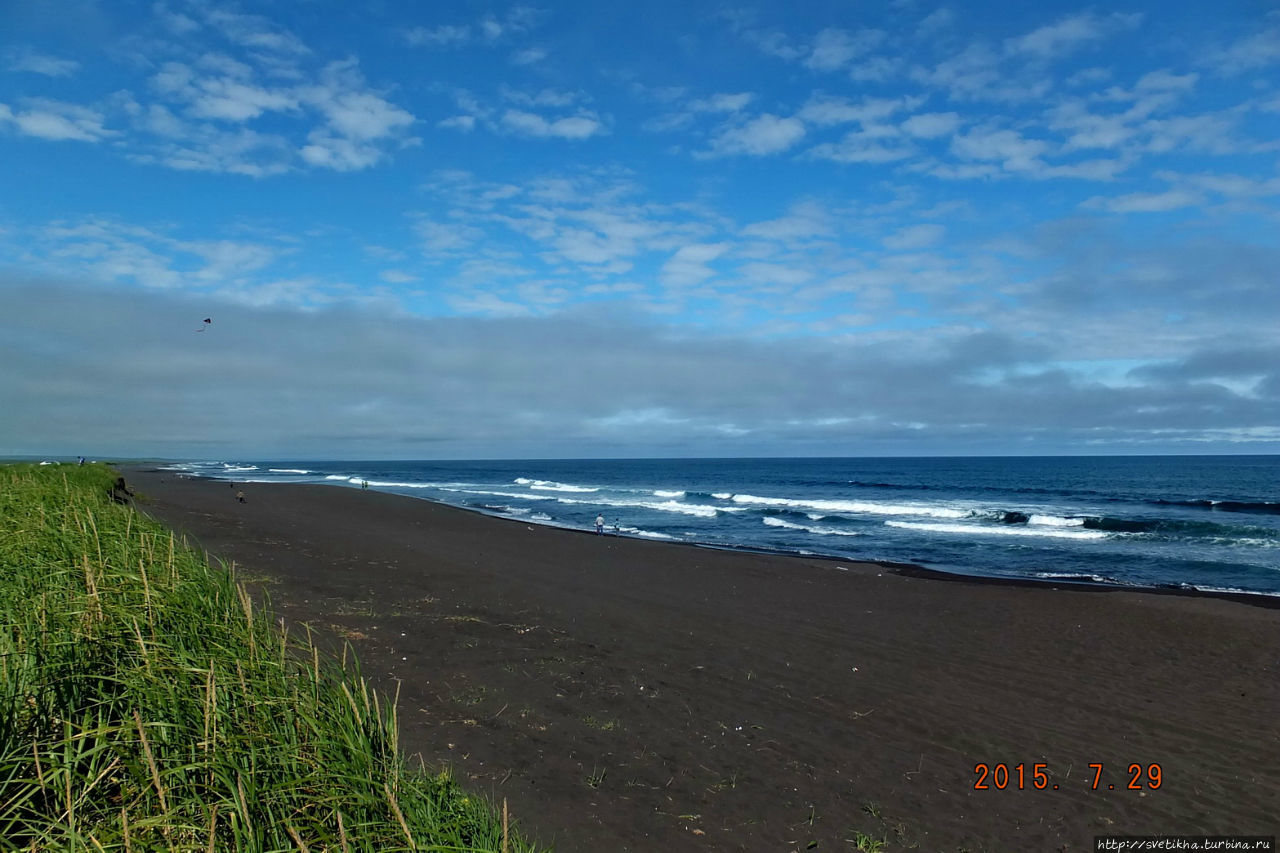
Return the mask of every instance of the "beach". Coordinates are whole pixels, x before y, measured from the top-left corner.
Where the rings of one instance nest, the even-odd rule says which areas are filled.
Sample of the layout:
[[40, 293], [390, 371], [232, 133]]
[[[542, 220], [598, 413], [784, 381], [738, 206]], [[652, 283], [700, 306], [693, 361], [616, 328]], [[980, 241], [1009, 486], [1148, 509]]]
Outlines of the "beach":
[[1222, 598], [962, 580], [886, 565], [713, 549], [564, 530], [492, 517], [408, 497], [341, 487], [223, 482], [138, 467], [124, 472], [145, 511], [229, 563], [292, 625], [309, 625], [337, 655], [348, 641], [371, 682], [398, 701], [402, 749], [432, 767], [449, 766], [474, 792], [507, 804], [523, 831], [560, 851], [851, 850], [859, 833], [896, 851], [1085, 851], [1096, 835], [1275, 834], [1280, 823], [1280, 610]]

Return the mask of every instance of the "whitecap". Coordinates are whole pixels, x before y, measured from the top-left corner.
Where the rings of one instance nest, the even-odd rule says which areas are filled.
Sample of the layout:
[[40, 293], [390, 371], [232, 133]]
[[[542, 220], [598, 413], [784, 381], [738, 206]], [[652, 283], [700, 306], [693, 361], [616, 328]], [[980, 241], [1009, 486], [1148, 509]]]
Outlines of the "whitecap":
[[717, 499], [724, 500], [728, 500], [732, 498], [734, 494], [726, 492], [718, 492], [716, 493], [712, 493], [712, 497]]
[[820, 535], [855, 536], [862, 536], [867, 534], [859, 532], [842, 530], [837, 528], [800, 524], [773, 517], [764, 517], [762, 520], [765, 525], [782, 528], [800, 530]]
[[665, 540], [675, 540], [676, 537], [666, 534], [633, 527], [623, 526], [615, 529], [619, 532], [624, 534], [646, 538]]
[[1029, 517], [1027, 524], [1032, 525], [1036, 525], [1058, 527], [1076, 527], [1084, 525], [1084, 518], [1075, 517], [1077, 518], [1041, 515], [1034, 514]]
[[963, 518], [970, 514], [968, 510], [960, 510], [936, 505], [916, 504], [892, 504], [858, 501], [825, 500], [821, 499], [801, 500], [738, 494], [731, 497], [734, 502], [751, 505], [816, 510], [828, 513], [849, 513], [887, 515], [908, 515], [945, 518]]
[[312, 473], [311, 471], [304, 469], [283, 469], [271, 468], [267, 470], [272, 473], [298, 474], [303, 475]]
[[527, 478], [521, 477], [515, 479], [514, 483], [527, 486], [532, 489], [550, 491], [577, 493], [591, 493], [599, 491], [598, 487], [589, 487], [544, 480], [534, 480]]
[[674, 498], [682, 498], [686, 496], [686, 492], [681, 490], [674, 491], [660, 490], [654, 490], [653, 495], [657, 497]]
[[891, 521], [884, 522], [885, 526], [923, 531], [967, 535], [1030, 536], [1065, 538], [1084, 540], [1108, 539], [1108, 534], [1100, 531], [1086, 530], [1077, 531], [1051, 527], [1042, 529], [1007, 525], [997, 527], [993, 526], [973, 524], [956, 524]]

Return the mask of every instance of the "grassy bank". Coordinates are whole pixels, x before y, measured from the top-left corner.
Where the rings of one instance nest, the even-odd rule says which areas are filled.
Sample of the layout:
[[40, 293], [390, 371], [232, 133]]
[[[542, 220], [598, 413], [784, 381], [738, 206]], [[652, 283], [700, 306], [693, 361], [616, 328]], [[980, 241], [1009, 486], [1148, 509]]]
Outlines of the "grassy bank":
[[211, 565], [155, 523], [108, 497], [115, 475], [104, 466], [0, 466], [0, 850], [216, 851], [349, 850], [531, 851], [532, 845], [505, 834], [502, 820], [488, 803], [464, 792], [447, 776], [409, 770], [398, 753], [393, 703], [372, 693], [349, 664], [326, 660], [305, 640], [292, 639], [251, 601], [223, 567]]

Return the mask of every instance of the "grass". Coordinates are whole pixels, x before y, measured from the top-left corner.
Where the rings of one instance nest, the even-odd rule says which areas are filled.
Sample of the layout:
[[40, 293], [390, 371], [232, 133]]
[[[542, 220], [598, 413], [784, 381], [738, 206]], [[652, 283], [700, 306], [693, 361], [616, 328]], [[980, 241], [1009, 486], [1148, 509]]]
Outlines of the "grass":
[[152, 521], [107, 498], [114, 473], [103, 466], [0, 466], [0, 850], [190, 851], [534, 851], [533, 844], [509, 836], [505, 821], [489, 803], [462, 790], [448, 774], [409, 769], [398, 750], [395, 706], [366, 686], [354, 662], [344, 667], [273, 622], [221, 566], [214, 566]]

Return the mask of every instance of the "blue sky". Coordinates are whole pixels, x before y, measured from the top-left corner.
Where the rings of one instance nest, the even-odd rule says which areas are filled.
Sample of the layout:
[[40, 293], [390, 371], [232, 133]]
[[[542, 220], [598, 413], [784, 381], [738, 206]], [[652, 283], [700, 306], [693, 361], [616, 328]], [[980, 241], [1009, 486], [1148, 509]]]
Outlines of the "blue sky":
[[1280, 450], [1280, 12], [1267, 3], [949, 4], [919, 0], [726, 4], [254, 3], [54, 1], [0, 6], [0, 393], [0, 453], [195, 456], [481, 457], [656, 455], [1257, 452]]

